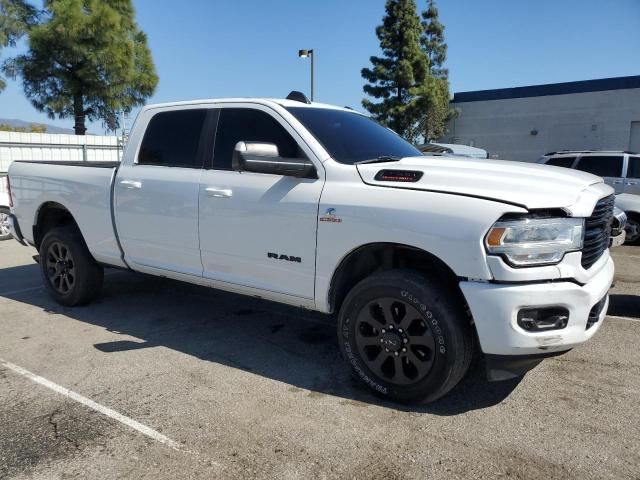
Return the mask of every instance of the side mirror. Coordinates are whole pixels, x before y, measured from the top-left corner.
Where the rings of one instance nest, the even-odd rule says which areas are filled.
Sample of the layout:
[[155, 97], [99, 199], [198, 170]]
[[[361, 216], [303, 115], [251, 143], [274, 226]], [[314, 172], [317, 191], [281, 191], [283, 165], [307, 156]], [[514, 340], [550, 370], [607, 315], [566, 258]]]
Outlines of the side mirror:
[[233, 152], [232, 161], [232, 166], [233, 170], [241, 172], [243, 171], [290, 176], [298, 178], [317, 178], [314, 166], [308, 159], [302, 158], [286, 158], [280, 157], [278, 148], [275, 144], [267, 143], [241, 141], [236, 144]]

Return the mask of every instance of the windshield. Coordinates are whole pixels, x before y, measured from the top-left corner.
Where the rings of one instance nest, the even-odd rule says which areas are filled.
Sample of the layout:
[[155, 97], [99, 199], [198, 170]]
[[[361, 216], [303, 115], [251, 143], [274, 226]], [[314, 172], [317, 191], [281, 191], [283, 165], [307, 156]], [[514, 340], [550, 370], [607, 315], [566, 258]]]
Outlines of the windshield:
[[334, 160], [346, 164], [352, 164], [381, 157], [395, 157], [399, 158], [415, 156], [422, 156], [421, 152], [399, 136], [371, 119], [360, 114], [340, 110], [298, 107], [291, 107], [286, 109], [297, 118], [314, 136], [324, 147]]

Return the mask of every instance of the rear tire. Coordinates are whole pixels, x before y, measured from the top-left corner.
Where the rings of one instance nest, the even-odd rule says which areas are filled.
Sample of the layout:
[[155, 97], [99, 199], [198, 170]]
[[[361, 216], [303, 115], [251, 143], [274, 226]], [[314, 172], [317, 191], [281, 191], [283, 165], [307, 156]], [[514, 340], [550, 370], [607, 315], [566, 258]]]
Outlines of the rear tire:
[[52, 229], [44, 236], [40, 248], [40, 269], [44, 283], [51, 297], [60, 304], [66, 306], [74, 306], [87, 304], [98, 296], [102, 286], [104, 274], [103, 268], [93, 259], [78, 229], [73, 226], [65, 226]]
[[10, 210], [5, 207], [0, 207], [0, 241], [10, 239], [12, 236], [9, 227], [9, 216]]
[[627, 235], [625, 243], [632, 245], [636, 245], [640, 244], [640, 216], [633, 214], [629, 214], [627, 220], [627, 225], [625, 229]]
[[340, 350], [358, 379], [379, 395], [404, 403], [427, 403], [435, 401], [449, 392], [464, 376], [470, 366], [474, 348], [472, 329], [462, 301], [446, 284], [411, 270], [396, 270], [373, 274], [360, 282], [349, 292], [341, 308], [338, 320], [338, 335]]

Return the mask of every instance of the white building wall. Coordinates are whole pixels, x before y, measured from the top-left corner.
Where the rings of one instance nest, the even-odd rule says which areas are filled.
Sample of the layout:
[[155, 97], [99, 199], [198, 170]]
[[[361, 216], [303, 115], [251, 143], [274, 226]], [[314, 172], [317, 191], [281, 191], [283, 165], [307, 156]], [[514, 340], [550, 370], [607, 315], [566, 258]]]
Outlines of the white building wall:
[[461, 109], [460, 116], [449, 123], [449, 133], [439, 141], [470, 145], [487, 150], [490, 157], [522, 161], [533, 161], [548, 152], [565, 149], [600, 149], [623, 150], [630, 149], [631, 123], [640, 121], [640, 89], [615, 90], [522, 98], [464, 102], [452, 102], [451, 106]]
[[49, 134], [14, 132], [8, 132], [0, 131], [0, 172], [7, 172], [10, 164], [16, 160], [59, 161], [83, 161], [86, 149], [86, 161], [119, 161], [121, 150], [118, 145], [119, 136], [95, 136], [89, 135], [81, 136], [62, 134]]

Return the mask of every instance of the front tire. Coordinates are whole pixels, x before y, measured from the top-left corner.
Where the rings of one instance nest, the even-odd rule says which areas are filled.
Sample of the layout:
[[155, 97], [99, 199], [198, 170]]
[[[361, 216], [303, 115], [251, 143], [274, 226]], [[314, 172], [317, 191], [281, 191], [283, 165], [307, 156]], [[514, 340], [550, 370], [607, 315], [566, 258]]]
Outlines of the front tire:
[[51, 229], [44, 237], [40, 247], [40, 267], [43, 281], [51, 297], [60, 304], [66, 306], [74, 306], [87, 304], [99, 295], [102, 286], [104, 273], [103, 269], [93, 258], [88, 250], [80, 233], [73, 225]]
[[473, 355], [473, 339], [471, 327], [461, 299], [452, 292], [450, 288], [417, 272], [408, 269], [376, 273], [358, 283], [347, 296], [340, 311], [338, 322], [339, 345], [343, 355], [358, 379], [378, 394], [403, 403], [429, 403], [445, 395], [461, 380], [468, 369]]

